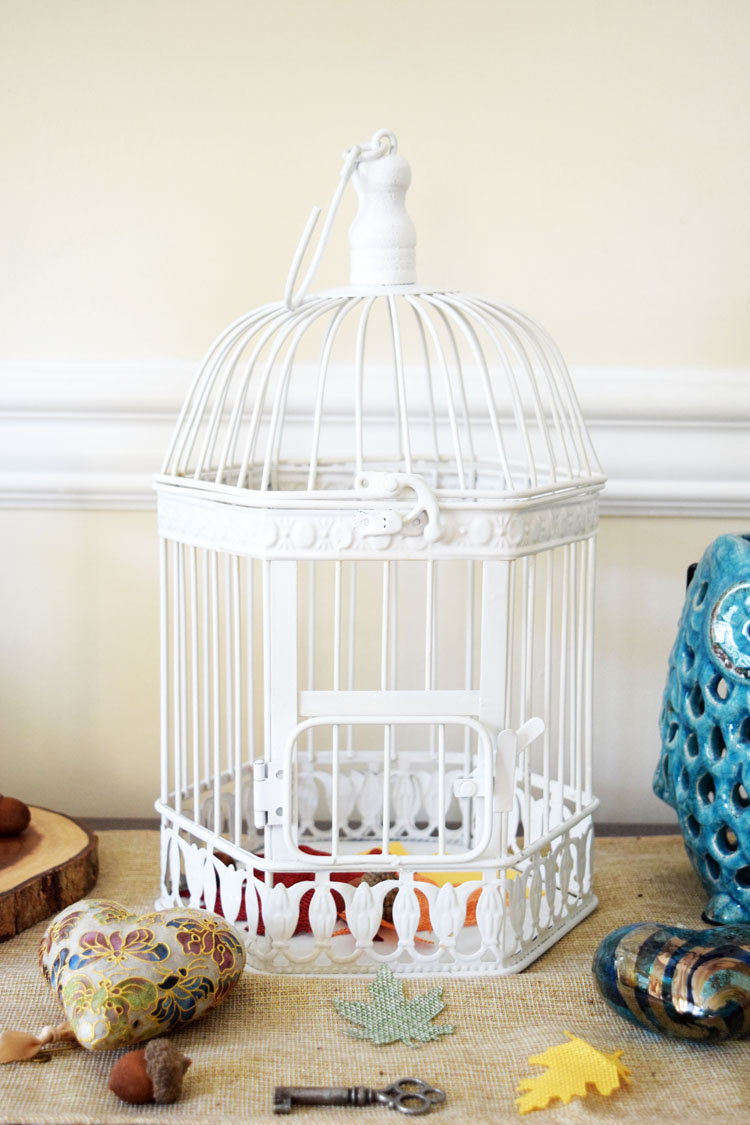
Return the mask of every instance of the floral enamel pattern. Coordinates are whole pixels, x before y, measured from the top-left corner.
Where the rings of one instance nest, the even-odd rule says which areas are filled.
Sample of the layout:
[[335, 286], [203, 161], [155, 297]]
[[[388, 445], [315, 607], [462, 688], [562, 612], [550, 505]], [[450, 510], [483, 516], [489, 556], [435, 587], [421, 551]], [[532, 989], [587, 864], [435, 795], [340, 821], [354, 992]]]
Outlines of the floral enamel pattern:
[[68, 963], [70, 969], [74, 970], [82, 966], [102, 962], [115, 966], [126, 963], [131, 958], [138, 960], [157, 962], [163, 961], [169, 956], [170, 948], [163, 942], [158, 942], [152, 929], [138, 928], [128, 932], [116, 930], [108, 934], [100, 930], [94, 930], [80, 935], [78, 945], [79, 951], [69, 958]]
[[100, 900], [86, 900], [69, 907], [54, 919], [42, 938], [39, 954], [41, 971], [61, 1003], [78, 1041], [89, 1050], [112, 1049], [143, 1041], [189, 1023], [226, 998], [237, 983], [245, 966], [245, 947], [237, 931], [222, 918], [194, 909], [177, 909], [137, 916], [119, 904]]
[[238, 955], [238, 939], [233, 931], [229, 929], [224, 921], [216, 916], [206, 914], [194, 919], [186, 920], [180, 918], [168, 921], [166, 927], [176, 929], [176, 939], [187, 954], [210, 956], [221, 973], [225, 973], [236, 960]]

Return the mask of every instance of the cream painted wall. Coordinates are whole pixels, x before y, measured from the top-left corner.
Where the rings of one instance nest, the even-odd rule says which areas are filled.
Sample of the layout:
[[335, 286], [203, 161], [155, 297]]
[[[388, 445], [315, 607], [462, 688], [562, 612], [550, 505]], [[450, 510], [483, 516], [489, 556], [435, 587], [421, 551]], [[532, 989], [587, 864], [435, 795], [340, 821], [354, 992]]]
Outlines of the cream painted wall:
[[[383, 126], [394, 129], [416, 172], [409, 207], [417, 225], [420, 278], [489, 293], [526, 309], [549, 327], [572, 365], [750, 370], [749, 229], [747, 219], [750, 6], [743, 0], [462, 0], [0, 0], [0, 133], [5, 169], [0, 186], [0, 361], [197, 359], [220, 328], [249, 306], [281, 296], [289, 260], [312, 202], [327, 203], [336, 181], [341, 149]], [[148, 815], [157, 785], [157, 608], [155, 518], [147, 512], [3, 511], [0, 515], [1, 566], [0, 702], [3, 732], [0, 789], [79, 815]], [[665, 821], [671, 814], [649, 792], [658, 750], [656, 726], [667, 657], [681, 604], [684, 568], [718, 532], [746, 526], [731, 520], [606, 518], [602, 523], [597, 635], [597, 784], [604, 819]], [[321, 287], [345, 279], [349, 202], [320, 274]]]
[[[420, 278], [486, 292], [526, 308], [548, 326], [571, 363], [725, 367], [747, 366], [750, 313], [746, 280], [750, 249], [747, 215], [750, 4], [736, 0], [369, 0], [5, 0], [0, 4], [1, 134], [5, 170], [0, 225], [3, 259], [0, 337], [6, 358], [196, 358], [223, 325], [245, 309], [281, 295], [290, 258], [312, 203], [326, 204], [337, 180], [341, 149], [383, 127], [393, 128], [416, 171], [409, 204], [418, 229]], [[347, 270], [343, 222], [319, 280], [325, 285], [344, 279]]]
[[3, 729], [0, 790], [35, 804], [77, 814], [95, 816], [151, 816], [158, 789], [158, 554], [155, 513], [64, 511], [0, 511], [2, 618], [2, 642], [0, 646], [0, 708]]

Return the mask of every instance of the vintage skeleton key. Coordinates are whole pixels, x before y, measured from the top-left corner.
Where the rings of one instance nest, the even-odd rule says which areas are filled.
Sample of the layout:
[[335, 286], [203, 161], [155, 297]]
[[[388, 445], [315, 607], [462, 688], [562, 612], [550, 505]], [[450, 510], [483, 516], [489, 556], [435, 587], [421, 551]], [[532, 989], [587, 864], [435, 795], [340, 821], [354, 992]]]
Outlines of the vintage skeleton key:
[[275, 1087], [273, 1113], [290, 1113], [294, 1105], [319, 1105], [362, 1106], [380, 1104], [407, 1114], [424, 1114], [447, 1099], [445, 1092], [415, 1078], [404, 1078], [381, 1090], [363, 1086], [343, 1087]]

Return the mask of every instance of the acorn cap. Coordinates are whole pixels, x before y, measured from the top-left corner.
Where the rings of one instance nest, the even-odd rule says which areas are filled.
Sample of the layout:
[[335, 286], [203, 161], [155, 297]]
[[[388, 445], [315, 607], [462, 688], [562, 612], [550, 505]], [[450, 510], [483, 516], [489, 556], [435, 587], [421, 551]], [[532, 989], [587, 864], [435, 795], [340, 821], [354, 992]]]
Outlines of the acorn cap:
[[167, 1040], [157, 1039], [148, 1043], [145, 1049], [146, 1070], [153, 1084], [153, 1100], [158, 1104], [165, 1104], [175, 1101], [181, 1092], [183, 1077], [192, 1060], [184, 1055]]

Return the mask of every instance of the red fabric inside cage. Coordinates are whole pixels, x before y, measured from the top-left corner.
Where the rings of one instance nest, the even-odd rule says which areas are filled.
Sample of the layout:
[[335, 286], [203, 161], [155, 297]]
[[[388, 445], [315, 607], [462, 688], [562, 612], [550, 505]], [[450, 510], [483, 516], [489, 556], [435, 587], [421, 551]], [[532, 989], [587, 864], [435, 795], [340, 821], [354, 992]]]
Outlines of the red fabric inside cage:
[[[293, 935], [310, 932], [309, 909], [314, 890], [312, 886], [300, 899], [297, 925]], [[273, 874], [274, 882], [290, 887], [302, 882], [312, 882], [315, 877], [314, 872], [288, 872]], [[418, 931], [427, 931], [431, 929], [428, 900], [417, 891], [420, 904], [420, 921], [418, 927]], [[480, 892], [476, 890], [469, 896], [464, 924], [471, 926], [476, 924], [476, 908]], [[330, 881], [351, 884], [362, 878], [364, 873], [359, 871], [330, 875]], [[339, 917], [346, 920], [344, 899], [334, 891], [334, 899]], [[258, 901], [258, 935], [265, 935], [260, 896], [256, 894]], [[317, 850], [305, 845], [300, 845], [300, 850], [311, 855], [327, 857], [330, 853]], [[217, 888], [214, 912], [224, 917], [221, 900], [220, 887]], [[239, 923], [247, 921], [246, 907], [243, 901], [236, 919]], [[255, 868], [252, 875], [262, 882], [265, 872]], [[220, 853], [216, 855], [225, 863], [232, 864], [231, 858]], [[419, 882], [432, 882], [428, 876], [417, 875], [415, 879]], [[381, 925], [384, 929], [394, 930], [392, 923], [382, 920]], [[369, 850], [368, 855], [383, 854], [380, 847]], [[205, 897], [201, 897], [201, 908], [206, 909]], [[188, 898], [187, 893], [183, 893], [182, 898]]]
[[[309, 909], [314, 887], [302, 895], [299, 905], [298, 923], [294, 935], [310, 932]], [[313, 882], [315, 876], [313, 872], [288, 872], [273, 874], [274, 883], [290, 887], [305, 881]], [[331, 875], [331, 882], [352, 883], [361, 878], [363, 872], [349, 872]], [[219, 886], [217, 887], [216, 898], [213, 910], [216, 914], [224, 916]], [[344, 916], [345, 906], [343, 898], [334, 892], [334, 899], [339, 916]], [[264, 935], [265, 931], [260, 900], [258, 895], [258, 905], [259, 917], [257, 931], [258, 935]], [[318, 856], [326, 856], [330, 853], [318, 851], [306, 845], [301, 845], [300, 850], [308, 854]], [[243, 900], [236, 921], [247, 922], [247, 911]], [[252, 875], [262, 882], [265, 872], [255, 868]], [[222, 861], [231, 864], [232, 860], [227, 856], [219, 855]], [[205, 897], [201, 897], [201, 909], [206, 909]], [[186, 900], [190, 896], [183, 891], [182, 896]]]

